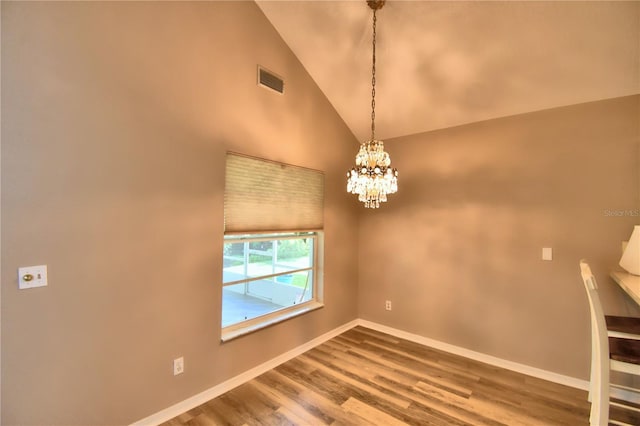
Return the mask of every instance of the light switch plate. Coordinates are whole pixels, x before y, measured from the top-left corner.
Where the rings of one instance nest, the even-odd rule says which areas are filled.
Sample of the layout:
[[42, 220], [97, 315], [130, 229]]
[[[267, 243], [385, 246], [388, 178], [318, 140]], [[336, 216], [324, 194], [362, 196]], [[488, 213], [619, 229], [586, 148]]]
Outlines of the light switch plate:
[[542, 248], [542, 260], [545, 260], [550, 261], [553, 259], [552, 248]]
[[18, 281], [19, 289], [24, 289], [47, 286], [47, 265], [37, 265], [39, 266], [22, 267], [18, 269]]

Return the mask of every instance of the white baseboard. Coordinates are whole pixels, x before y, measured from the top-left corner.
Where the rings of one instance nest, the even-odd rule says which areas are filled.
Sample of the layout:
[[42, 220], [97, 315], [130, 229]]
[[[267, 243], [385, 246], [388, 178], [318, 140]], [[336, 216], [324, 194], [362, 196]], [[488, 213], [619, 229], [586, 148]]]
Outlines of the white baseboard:
[[251, 380], [256, 377], [301, 354], [354, 327], [358, 324], [358, 320], [353, 320], [322, 335], [312, 340], [232, 378], [189, 398], [171, 406], [141, 420], [135, 422], [130, 426], [147, 426], [158, 425], [171, 419], [208, 401], [219, 396], [232, 389]]
[[[147, 426], [158, 425], [202, 404], [256, 377], [358, 325], [385, 333], [400, 338], [477, 361], [556, 383], [583, 390], [589, 390], [589, 382], [587, 381], [510, 361], [449, 344], [362, 319], [356, 319], [345, 324], [293, 349], [211, 388], [134, 423], [130, 426]], [[627, 401], [639, 403], [635, 394], [617, 389], [612, 389], [611, 395]]]

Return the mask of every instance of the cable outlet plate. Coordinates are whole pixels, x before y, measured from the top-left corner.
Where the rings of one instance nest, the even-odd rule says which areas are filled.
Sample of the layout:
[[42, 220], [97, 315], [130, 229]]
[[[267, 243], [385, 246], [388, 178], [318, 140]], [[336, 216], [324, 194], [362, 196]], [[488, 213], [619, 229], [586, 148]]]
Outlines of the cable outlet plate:
[[39, 265], [37, 266], [22, 267], [18, 268], [18, 285], [19, 289], [27, 289], [31, 288], [47, 286], [47, 265]]

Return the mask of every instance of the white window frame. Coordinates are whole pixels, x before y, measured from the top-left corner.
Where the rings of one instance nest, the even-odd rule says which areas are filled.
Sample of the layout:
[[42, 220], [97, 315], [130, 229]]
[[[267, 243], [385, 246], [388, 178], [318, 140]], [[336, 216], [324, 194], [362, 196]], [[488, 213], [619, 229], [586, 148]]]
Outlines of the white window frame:
[[309, 271], [312, 285], [312, 296], [310, 300], [272, 311], [254, 318], [245, 320], [225, 327], [221, 327], [221, 341], [225, 342], [303, 314], [323, 307], [322, 299], [323, 255], [323, 230], [310, 231], [242, 234], [243, 235], [232, 234], [224, 235], [223, 244], [234, 243], [251, 243], [256, 242], [308, 238], [313, 240], [312, 266], [299, 269], [249, 277], [237, 280], [226, 282], [222, 278], [221, 295], [221, 321], [224, 314], [224, 309], [222, 301], [224, 288], [228, 286], [262, 280], [304, 271]]

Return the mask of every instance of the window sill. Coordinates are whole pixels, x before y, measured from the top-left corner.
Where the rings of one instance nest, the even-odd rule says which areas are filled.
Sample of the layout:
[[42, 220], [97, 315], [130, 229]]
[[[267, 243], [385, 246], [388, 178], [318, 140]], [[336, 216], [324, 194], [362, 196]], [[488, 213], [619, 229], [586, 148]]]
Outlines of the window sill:
[[272, 316], [266, 318], [258, 323], [255, 323], [230, 330], [222, 330], [221, 338], [221, 342], [224, 343], [243, 336], [273, 325], [312, 311], [322, 308], [324, 305], [321, 303], [313, 301], [303, 305], [297, 308], [280, 313], [276, 313]]

